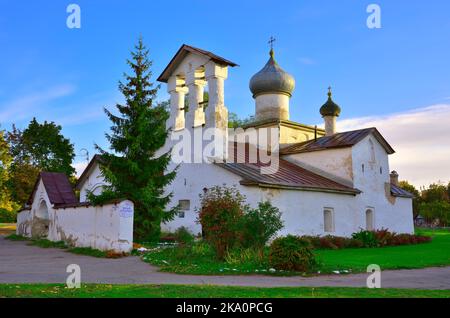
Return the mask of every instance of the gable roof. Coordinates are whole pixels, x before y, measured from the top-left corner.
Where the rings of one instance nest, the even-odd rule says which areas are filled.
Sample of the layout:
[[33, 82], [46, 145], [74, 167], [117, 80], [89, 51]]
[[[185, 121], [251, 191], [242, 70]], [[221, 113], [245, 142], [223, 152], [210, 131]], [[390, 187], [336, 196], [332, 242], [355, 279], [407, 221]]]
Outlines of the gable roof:
[[51, 204], [53, 205], [70, 204], [74, 204], [78, 202], [74, 192], [68, 178], [64, 173], [46, 172], [40, 172], [34, 187], [33, 191], [30, 196], [28, 200], [28, 204], [31, 205], [32, 203], [39, 184], [39, 181], [42, 180], [44, 186], [49, 199]]
[[102, 158], [101, 155], [97, 154], [91, 159], [91, 160], [78, 179], [75, 185], [75, 189], [80, 190], [82, 185], [88, 177], [91, 170], [94, 166], [96, 163], [100, 162]]
[[244, 178], [240, 182], [242, 185], [253, 186], [282, 188], [307, 191], [329, 192], [355, 195], [362, 192], [357, 189], [352, 188], [307, 170], [283, 159], [279, 158], [279, 165], [277, 170], [272, 174], [261, 174], [261, 167], [270, 165], [262, 163], [259, 157], [254, 164], [249, 159], [248, 143], [246, 146], [245, 156], [237, 153], [237, 143], [231, 143], [230, 151], [234, 151], [234, 162], [216, 163], [214, 164]]
[[394, 150], [376, 128], [367, 128], [358, 130], [339, 133], [329, 136], [322, 137], [317, 139], [299, 143], [288, 146], [279, 151], [283, 155], [319, 151], [329, 149], [351, 147], [355, 145], [371, 133], [374, 136], [388, 154], [392, 154], [396, 152]]
[[217, 63], [223, 65], [227, 65], [233, 67], [238, 66], [237, 64], [213, 53], [208, 51], [184, 44], [183, 44], [174, 56], [158, 78], [157, 81], [167, 83], [168, 80], [174, 69], [176, 69], [183, 59], [190, 53], [192, 53], [204, 56]]

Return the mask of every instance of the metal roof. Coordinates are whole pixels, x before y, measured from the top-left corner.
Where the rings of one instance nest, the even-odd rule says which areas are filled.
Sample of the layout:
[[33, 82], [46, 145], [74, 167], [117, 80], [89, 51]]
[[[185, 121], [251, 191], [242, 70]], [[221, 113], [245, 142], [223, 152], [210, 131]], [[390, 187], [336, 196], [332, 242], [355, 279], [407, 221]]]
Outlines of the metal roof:
[[32, 193], [28, 201], [28, 204], [31, 205], [38, 186], [40, 179], [42, 181], [51, 204], [55, 205], [68, 204], [74, 204], [79, 203], [77, 199], [67, 176], [63, 173], [47, 172], [40, 172]]
[[393, 184], [391, 184], [391, 192], [392, 196], [399, 197], [410, 198], [414, 198], [414, 195], [407, 191], [401, 188], [400, 187]]
[[178, 66], [188, 53], [192, 53], [208, 57], [211, 60], [219, 64], [223, 65], [227, 65], [233, 67], [238, 66], [237, 64], [213, 53], [208, 51], [184, 44], [183, 44], [174, 56], [158, 78], [157, 81], [167, 83], [167, 82], [173, 71]]
[[216, 165], [242, 177], [241, 183], [242, 185], [266, 187], [287, 188], [298, 190], [310, 191], [329, 192], [356, 195], [362, 191], [347, 186], [312, 172], [280, 158], [279, 159], [278, 169], [274, 170], [272, 174], [262, 174], [260, 169], [264, 166], [269, 167], [270, 165], [262, 162], [259, 158], [254, 158], [257, 160], [250, 161], [249, 149], [254, 146], [245, 145], [246, 149], [244, 155], [240, 151], [237, 155], [238, 144], [232, 143], [230, 148], [231, 157], [233, 162], [216, 163]]
[[389, 155], [395, 153], [394, 149], [389, 144], [379, 132], [376, 128], [368, 128], [359, 130], [337, 133], [333, 135], [319, 138], [316, 140], [311, 140], [304, 142], [291, 145], [280, 150], [280, 154], [284, 155], [308, 152], [319, 151], [328, 149], [349, 147], [353, 146], [370, 134], [372, 134], [386, 151]]

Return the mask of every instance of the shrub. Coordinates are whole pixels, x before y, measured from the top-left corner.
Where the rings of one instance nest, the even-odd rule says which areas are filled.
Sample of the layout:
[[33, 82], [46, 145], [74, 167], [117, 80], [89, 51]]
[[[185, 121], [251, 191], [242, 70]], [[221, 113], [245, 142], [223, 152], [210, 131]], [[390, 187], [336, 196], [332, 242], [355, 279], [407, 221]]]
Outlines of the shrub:
[[15, 223], [16, 221], [17, 213], [13, 211], [5, 210], [7, 209], [0, 208], [0, 223]]
[[245, 247], [249, 248], [251, 247], [257, 249], [262, 257], [262, 251], [267, 243], [277, 232], [283, 228], [283, 222], [281, 218], [281, 213], [278, 208], [272, 206], [270, 202], [266, 201], [267, 202], [260, 202], [257, 209], [252, 209], [248, 208], [242, 218], [242, 240], [241, 244]]
[[392, 245], [393, 241], [397, 234], [393, 232], [390, 232], [386, 229], [382, 229], [380, 230], [374, 231], [374, 234], [377, 242], [377, 246], [388, 246]]
[[194, 236], [186, 227], [182, 226], [175, 231], [174, 236], [175, 240], [179, 243], [184, 244], [191, 244], [194, 240]]
[[237, 248], [227, 251], [227, 252], [225, 256], [225, 262], [230, 265], [234, 265], [247, 264], [255, 262], [255, 260], [261, 259], [261, 258], [258, 251], [252, 248], [243, 249]]
[[353, 233], [352, 236], [353, 239], [358, 240], [362, 243], [363, 247], [376, 247], [378, 246], [378, 242], [376, 237], [375, 232], [371, 231], [362, 230], [359, 232]]
[[270, 246], [269, 257], [269, 262], [271, 266], [278, 270], [296, 271], [305, 272], [311, 270], [316, 264], [316, 262], [312, 247], [309, 241], [293, 235], [288, 235], [288, 236], [275, 239]]
[[237, 245], [240, 240], [240, 231], [241, 219], [245, 208], [244, 203], [244, 198], [236, 188], [221, 187], [215, 186], [200, 196], [201, 200], [201, 208], [199, 212], [199, 221], [202, 226], [206, 239], [213, 247], [219, 259], [224, 259], [226, 252]]

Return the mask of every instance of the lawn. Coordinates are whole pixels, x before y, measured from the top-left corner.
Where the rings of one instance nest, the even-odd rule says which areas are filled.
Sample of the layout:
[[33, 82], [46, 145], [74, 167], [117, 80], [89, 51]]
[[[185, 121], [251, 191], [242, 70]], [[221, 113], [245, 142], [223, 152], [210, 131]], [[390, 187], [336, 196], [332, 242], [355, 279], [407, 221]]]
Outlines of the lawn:
[[0, 297], [10, 297], [57, 298], [61, 297], [92, 298], [115, 298], [119, 297], [132, 298], [253, 298], [424, 298], [450, 298], [450, 290], [379, 289], [355, 288], [334, 288], [328, 287], [318, 288], [296, 287], [274, 288], [238, 287], [205, 285], [201, 286], [185, 285], [108, 285], [90, 284], [82, 285], [80, 289], [68, 289], [62, 284], [0, 284]]
[[[432, 242], [423, 244], [376, 248], [358, 248], [334, 250], [315, 250], [320, 265], [315, 269], [313, 274], [321, 273], [321, 274], [337, 272], [346, 273], [365, 272], [369, 264], [378, 264], [382, 270], [391, 269], [408, 269], [450, 265], [450, 231], [440, 230], [418, 230], [418, 234], [433, 236]], [[207, 249], [200, 244], [191, 248], [167, 248], [154, 251], [143, 255], [143, 260], [147, 262], [160, 267], [161, 271], [172, 272], [183, 274], [208, 274], [212, 275], [247, 274], [296, 275], [300, 273], [276, 272], [270, 272], [270, 267], [267, 261], [256, 262], [250, 258], [245, 262], [234, 262], [230, 260], [226, 262], [217, 261], [212, 250]]]
[[364, 272], [369, 264], [377, 264], [383, 269], [408, 269], [450, 265], [450, 231], [440, 230], [427, 230], [421, 229], [416, 232], [422, 235], [429, 235], [433, 237], [432, 243], [392, 247], [332, 250], [321, 250], [317, 251], [317, 256], [322, 265], [321, 268], [323, 272], [329, 272], [335, 270], [341, 270], [350, 269], [354, 272]]
[[16, 224], [14, 223], [0, 223], [0, 235], [8, 235], [14, 233], [15, 233], [16, 229]]

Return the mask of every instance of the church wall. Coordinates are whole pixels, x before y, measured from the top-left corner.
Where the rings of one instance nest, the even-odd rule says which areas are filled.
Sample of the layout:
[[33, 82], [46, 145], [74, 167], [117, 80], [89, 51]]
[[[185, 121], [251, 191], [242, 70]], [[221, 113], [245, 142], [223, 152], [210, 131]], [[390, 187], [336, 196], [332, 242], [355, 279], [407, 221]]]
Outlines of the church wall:
[[350, 186], [353, 186], [353, 174], [352, 153], [352, 149], [350, 147], [346, 148], [332, 149], [305, 153], [301, 153], [284, 156], [282, 158], [291, 162], [299, 164], [317, 173]]
[[[172, 199], [172, 206], [178, 204], [179, 200], [190, 200], [190, 210], [185, 212], [184, 219], [176, 216], [174, 220], [162, 225], [162, 229], [166, 231], [173, 231], [182, 226], [187, 227], [192, 233], [197, 234], [201, 232], [201, 226], [196, 223], [198, 215], [197, 211], [200, 206], [199, 194], [203, 193], [203, 188], [209, 188], [216, 185], [236, 186], [242, 194], [247, 197], [247, 203], [255, 207], [262, 201], [268, 200], [281, 211], [285, 226], [277, 235], [295, 234], [302, 235], [325, 235], [330, 234], [342, 236], [349, 236], [358, 229], [359, 221], [355, 215], [356, 203], [355, 197], [351, 195], [289, 190], [274, 189], [244, 186], [239, 184], [241, 178], [220, 167], [211, 164], [203, 165], [185, 164], [180, 167], [176, 178], [170, 188], [174, 195]], [[327, 207], [334, 211], [335, 231], [331, 233], [324, 233], [324, 211]]]
[[352, 148], [354, 183], [354, 187], [362, 191], [358, 198], [358, 212], [362, 228], [365, 228], [365, 214], [367, 209], [372, 209], [374, 212], [374, 225], [376, 229], [386, 228], [392, 231], [402, 233], [414, 233], [412, 206], [412, 199], [393, 197], [390, 193], [389, 161], [388, 155], [384, 149], [371, 134], [364, 139]]
[[[309, 130], [290, 127], [282, 125], [281, 124], [280, 131], [280, 138], [279, 143], [282, 144], [290, 144], [303, 142], [314, 139], [315, 135], [314, 131], [309, 131]], [[318, 137], [321, 137], [320, 133], [318, 131]]]

